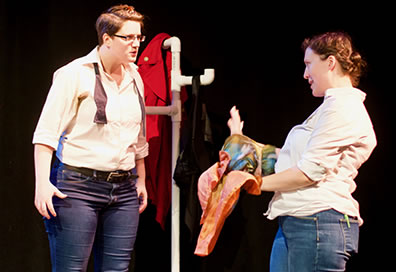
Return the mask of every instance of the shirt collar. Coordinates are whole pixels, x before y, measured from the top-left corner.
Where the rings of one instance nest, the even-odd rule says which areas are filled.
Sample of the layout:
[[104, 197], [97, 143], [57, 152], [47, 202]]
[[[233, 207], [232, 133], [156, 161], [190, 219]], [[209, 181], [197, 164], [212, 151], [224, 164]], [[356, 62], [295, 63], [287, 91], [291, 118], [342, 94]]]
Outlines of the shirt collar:
[[[100, 46], [96, 46], [91, 52], [84, 57], [82, 59], [82, 64], [87, 64], [98, 63], [99, 66], [103, 69], [102, 63], [101, 63], [98, 51], [99, 47]], [[133, 63], [129, 63], [129, 64], [124, 66], [125, 70], [129, 73], [132, 78], [134, 77], [134, 73], [136, 73], [138, 68], [138, 66], [137, 65]]]
[[366, 97], [366, 93], [356, 88], [350, 87], [346, 87], [342, 88], [331, 88], [325, 91], [325, 99], [329, 97], [333, 97], [346, 95], [346, 94], [360, 97], [360, 98], [362, 102], [364, 101]]

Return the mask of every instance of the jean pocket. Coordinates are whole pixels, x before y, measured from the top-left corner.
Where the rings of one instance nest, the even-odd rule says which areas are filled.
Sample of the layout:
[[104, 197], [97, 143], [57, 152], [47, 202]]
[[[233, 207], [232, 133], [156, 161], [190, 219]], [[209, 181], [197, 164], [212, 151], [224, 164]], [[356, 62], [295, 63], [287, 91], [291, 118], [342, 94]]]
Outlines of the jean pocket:
[[359, 225], [358, 220], [351, 219], [347, 220], [343, 219], [340, 219], [340, 224], [343, 235], [344, 241], [344, 253], [350, 255], [358, 253], [359, 231]]
[[315, 216], [284, 216], [281, 225], [285, 235], [289, 240], [291, 238], [302, 243], [309, 243], [308, 241], [316, 243], [319, 239], [318, 224], [318, 218]]

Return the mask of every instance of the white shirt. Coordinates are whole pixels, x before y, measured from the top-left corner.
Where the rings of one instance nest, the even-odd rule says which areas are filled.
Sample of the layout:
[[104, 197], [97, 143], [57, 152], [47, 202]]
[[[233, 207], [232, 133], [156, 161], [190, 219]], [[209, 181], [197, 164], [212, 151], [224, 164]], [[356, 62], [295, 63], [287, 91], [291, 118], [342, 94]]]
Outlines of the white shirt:
[[371, 121], [363, 103], [366, 95], [360, 90], [353, 88], [336, 88], [327, 90], [323, 102], [308, 119], [301, 124], [296, 126], [290, 131], [280, 152], [275, 168], [275, 172], [280, 172], [289, 168], [296, 166], [316, 183], [309, 187], [288, 192], [275, 192], [266, 214], [270, 220], [282, 215], [297, 216], [306, 216], [329, 209], [334, 209], [345, 214], [358, 217], [360, 224], [364, 223], [359, 214], [359, 203], [351, 196], [357, 187], [353, 179], [357, 176], [359, 167], [368, 159], [376, 144], [376, 138]]
[[[141, 159], [148, 155], [148, 144], [143, 134], [141, 110], [138, 95], [133, 80], [134, 79], [143, 98], [143, 83], [135, 64], [125, 67], [124, 79], [119, 86], [103, 69], [98, 53], [97, 47], [87, 55], [73, 61], [57, 70], [54, 75], [52, 84], [33, 137], [33, 144], [44, 144], [56, 149], [58, 158], [66, 164], [78, 167], [84, 167], [103, 171], [128, 170], [134, 168], [136, 159]], [[94, 92], [96, 80], [93, 63], [98, 63], [102, 81], [107, 97], [106, 113], [107, 117], [107, 124], [94, 124], [94, 117], [97, 109], [94, 99]]]

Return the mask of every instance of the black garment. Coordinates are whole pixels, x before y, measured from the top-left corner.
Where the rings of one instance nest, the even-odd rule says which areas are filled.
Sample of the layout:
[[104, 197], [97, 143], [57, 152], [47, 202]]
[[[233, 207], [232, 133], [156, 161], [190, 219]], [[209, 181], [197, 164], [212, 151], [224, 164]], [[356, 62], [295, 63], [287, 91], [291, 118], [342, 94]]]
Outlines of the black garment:
[[202, 94], [199, 90], [200, 82], [199, 76], [194, 76], [192, 82], [192, 93], [190, 97], [191, 106], [189, 111], [188, 118], [181, 134], [181, 152], [178, 158], [174, 175], [174, 179], [176, 183], [181, 189], [182, 201], [185, 200], [185, 206], [184, 221], [188, 228], [191, 234], [190, 239], [194, 240], [198, 236], [200, 229], [199, 221], [202, 212], [197, 195], [197, 185], [198, 179], [202, 172], [209, 168], [215, 161], [211, 136], [211, 131], [208, 116], [206, 112], [206, 106], [202, 98]]
[[194, 251], [200, 230], [200, 220], [202, 212], [197, 193], [197, 186], [200, 175], [210, 167], [216, 160], [217, 151], [216, 153], [212, 139], [212, 133], [202, 90], [199, 89], [200, 83], [199, 76], [194, 76], [192, 82], [192, 89], [188, 101], [184, 104], [188, 113], [187, 119], [182, 127], [180, 146], [181, 152], [178, 158], [173, 178], [180, 189], [181, 194], [180, 199], [181, 214], [180, 223], [180, 239], [181, 271], [187, 271], [196, 272], [201, 271], [201, 264], [202, 258], [194, 255]]

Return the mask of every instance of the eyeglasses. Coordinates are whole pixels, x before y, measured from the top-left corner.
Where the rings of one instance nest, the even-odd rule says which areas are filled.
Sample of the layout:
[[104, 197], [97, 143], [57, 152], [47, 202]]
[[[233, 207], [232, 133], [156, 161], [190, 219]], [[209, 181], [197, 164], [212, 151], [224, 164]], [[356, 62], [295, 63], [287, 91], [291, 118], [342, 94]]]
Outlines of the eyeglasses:
[[113, 34], [113, 36], [120, 38], [127, 42], [134, 42], [136, 40], [140, 42], [144, 42], [146, 37], [143, 35], [138, 34], [128, 35], [127, 36], [121, 35]]

